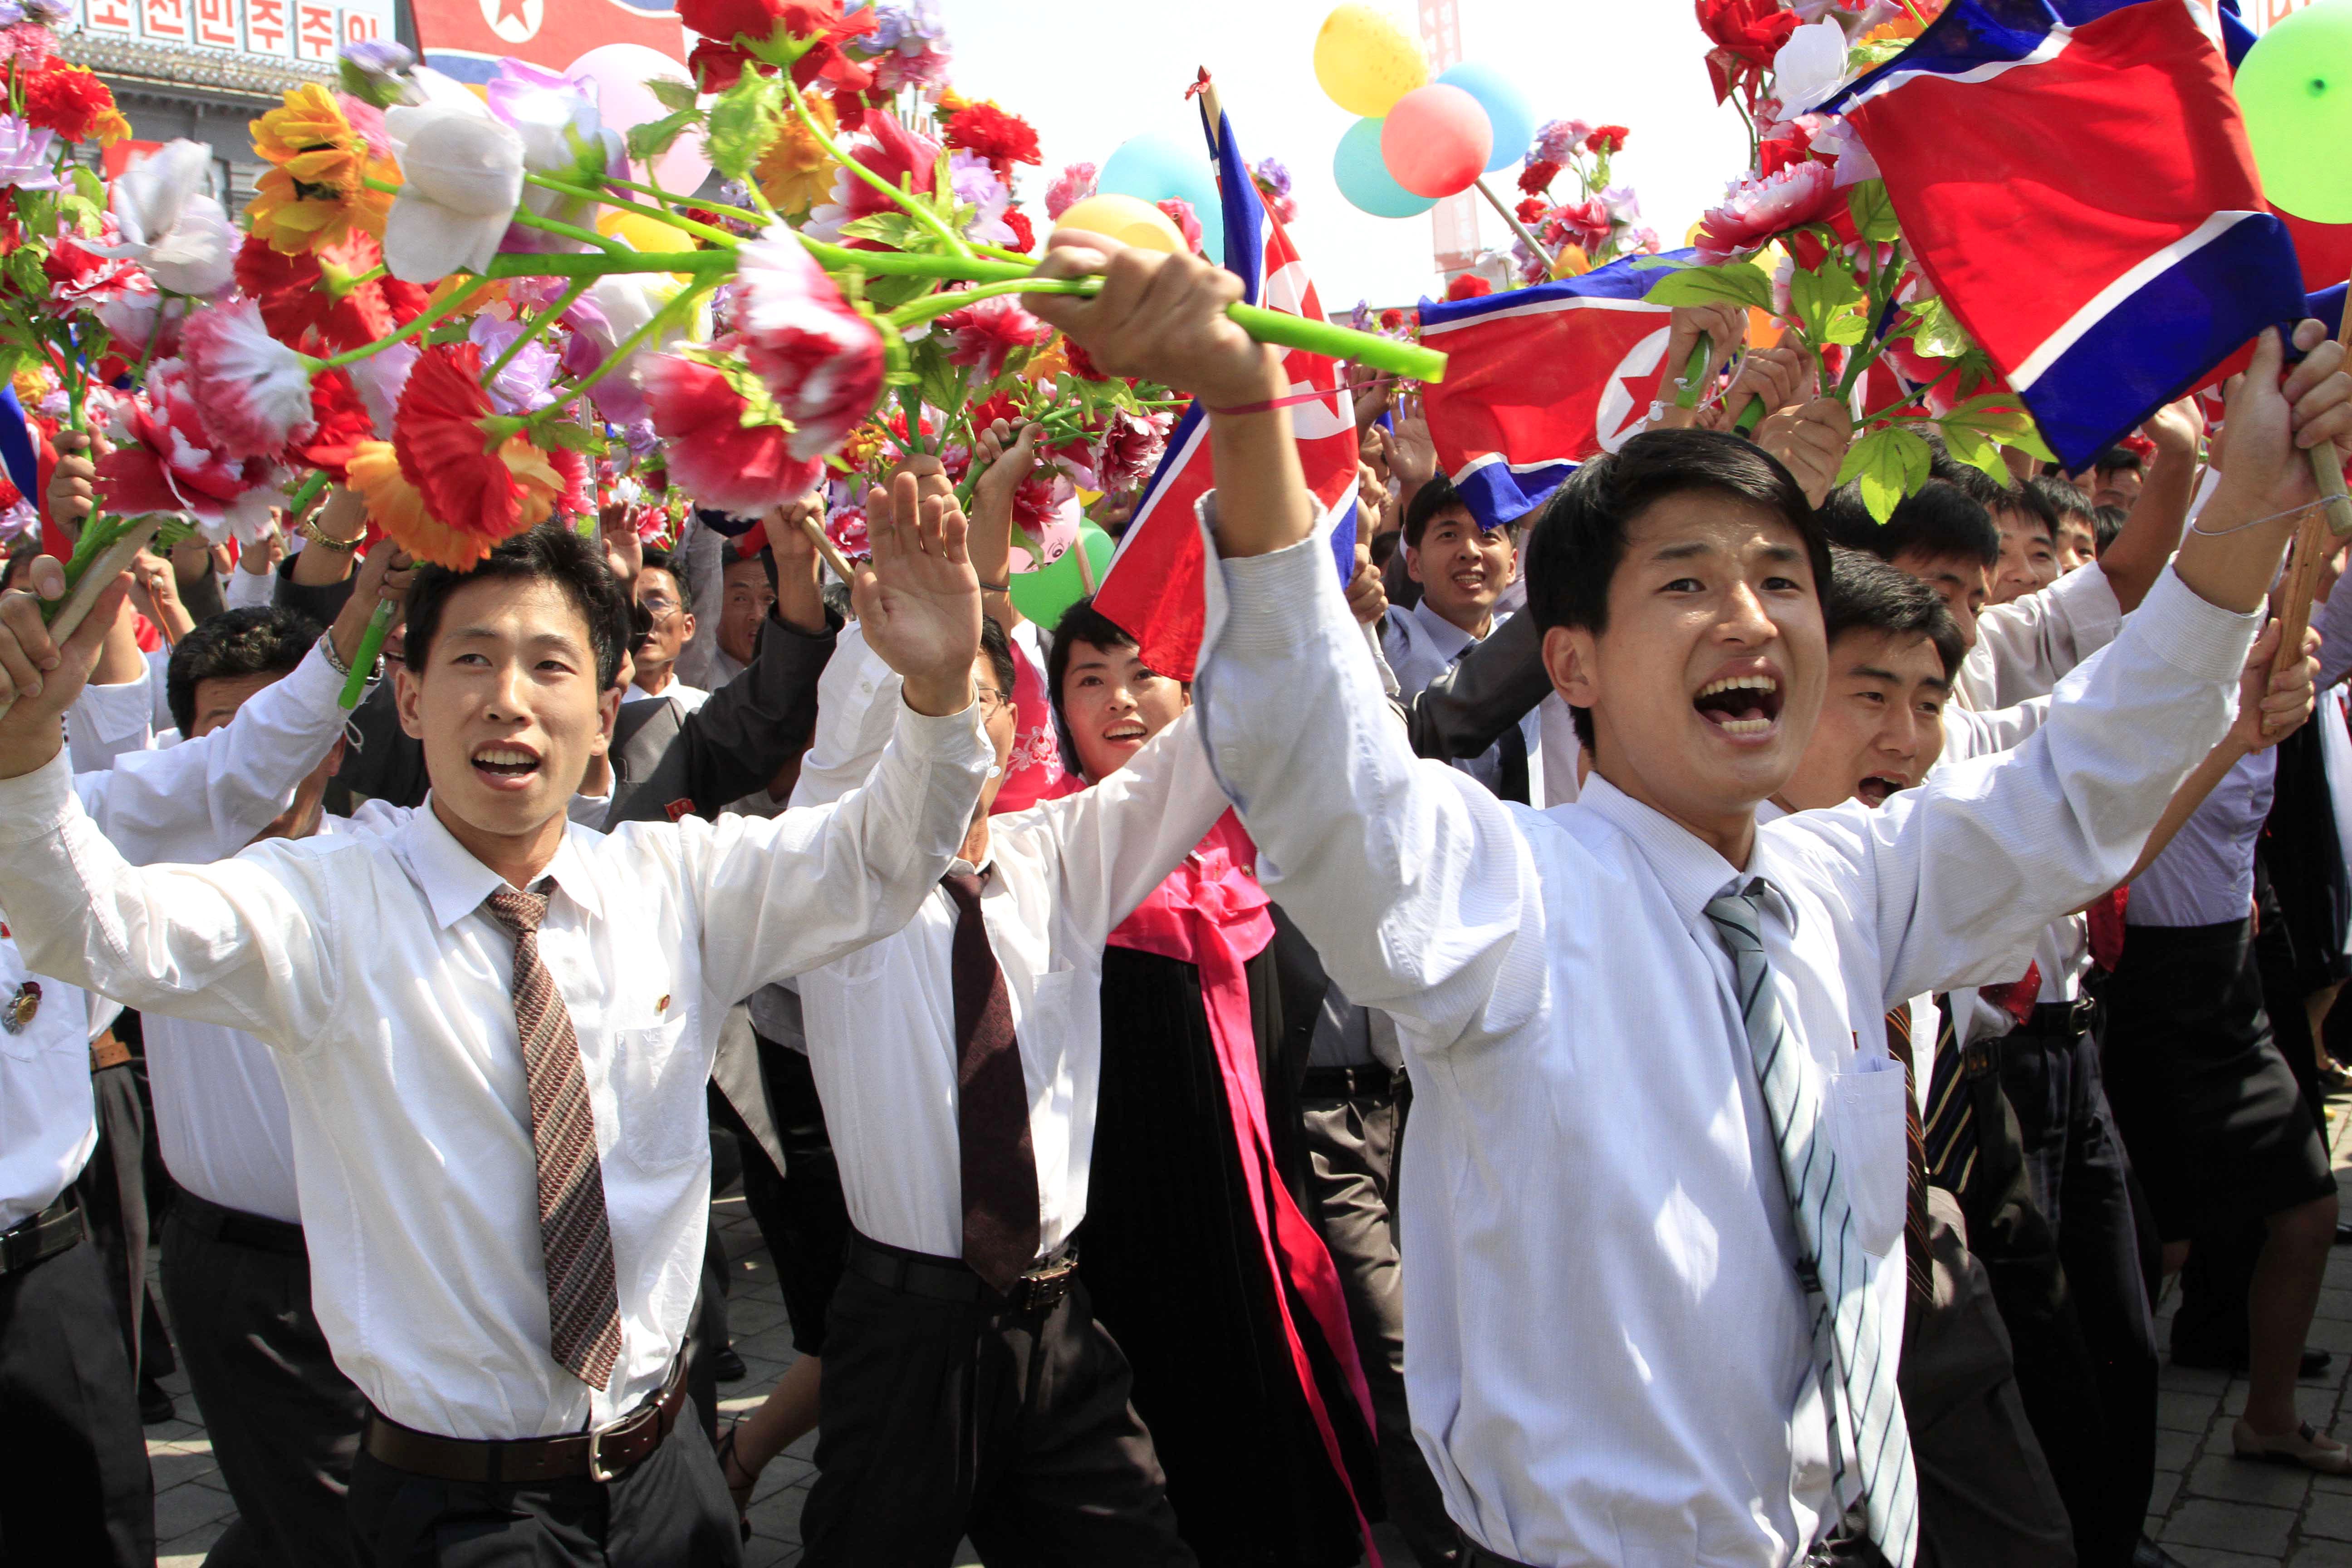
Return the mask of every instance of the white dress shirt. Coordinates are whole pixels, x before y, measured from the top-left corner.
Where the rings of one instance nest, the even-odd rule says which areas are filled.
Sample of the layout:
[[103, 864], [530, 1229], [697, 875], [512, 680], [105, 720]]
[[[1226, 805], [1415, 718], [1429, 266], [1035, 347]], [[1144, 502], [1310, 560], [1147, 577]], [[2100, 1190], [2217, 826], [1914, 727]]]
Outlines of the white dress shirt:
[[[980, 905], [991, 948], [1003, 973], [1030, 1104], [1030, 1129], [1041, 1196], [1041, 1257], [1062, 1245], [1086, 1215], [1101, 1063], [1100, 988], [1104, 946], [1111, 931], [1183, 860], [1226, 810], [1187, 712], [1149, 742], [1123, 768], [1085, 791], [991, 819], [989, 868]], [[956, 906], [944, 889], [935, 889], [903, 931], [798, 981], [808, 1051], [831, 1131], [851, 1222], [871, 1239], [938, 1258], [962, 1253], [956, 1032], [950, 964]]]
[[688, 713], [696, 712], [709, 700], [710, 692], [674, 678], [658, 692], [647, 690], [634, 683], [624, 689], [622, 699], [624, 704], [666, 699], [675, 701]]
[[626, 825], [608, 837], [572, 824], [547, 872], [556, 887], [538, 949], [574, 1026], [596, 1127], [624, 1342], [608, 1390], [593, 1393], [551, 1359], [529, 1106], [511, 994], [514, 940], [479, 907], [502, 883], [425, 808], [393, 833], [259, 844], [216, 866], [131, 868], [114, 853], [75, 801], [62, 760], [0, 786], [0, 889], [29, 958], [141, 1007], [249, 1032], [276, 1051], [291, 1116], [299, 1203], [314, 1260], [313, 1302], [339, 1365], [391, 1419], [431, 1432], [472, 1439], [543, 1436], [606, 1423], [658, 1390], [680, 1345], [699, 1279], [709, 1191], [705, 1084], [726, 1008], [760, 984], [829, 962], [902, 926], [955, 853], [992, 755], [974, 708], [941, 720], [900, 712], [898, 737], [866, 790], [830, 812]]
[[224, 609], [267, 608], [273, 601], [277, 574], [275, 567], [260, 573], [246, 571], [241, 564], [226, 575], [222, 591]]
[[2022, 949], [2043, 923], [2120, 879], [2175, 786], [2222, 731], [2255, 617], [2221, 612], [2168, 576], [2107, 658], [2069, 679], [2043, 731], [2009, 756], [1948, 768], [1875, 810], [1856, 802], [1764, 825], [1745, 870], [1595, 773], [1577, 804], [1541, 813], [1501, 804], [1444, 767], [1415, 762], [1386, 712], [1318, 548], [1310, 543], [1211, 572], [1209, 628], [1193, 694], [1214, 768], [1260, 847], [1259, 875], [1352, 998], [1394, 1015], [1417, 1095], [1401, 1194], [1412, 1424], [1455, 1521], [1489, 1549], [1529, 1564], [1788, 1564], [1838, 1511], [1788, 1211], [1727, 958], [1704, 906], [1747, 875], [1770, 880], [1762, 925], [1782, 1013], [1822, 1088], [1823, 1127], [1873, 1253], [1899, 1246], [1906, 1196], [1901, 1079], [1855, 1045], [1883, 1039], [1884, 1011], [1925, 991], [2008, 977], [1985, 964]]
[[31, 1019], [17, 1033], [0, 1032], [0, 1230], [7, 1229], [40, 1212], [55, 1200], [87, 1164], [97, 1138], [88, 1044], [89, 1004], [83, 991], [46, 975], [34, 975], [5, 925], [0, 925], [0, 1005], [9, 1002], [27, 981], [41, 986], [40, 1002]]
[[2007, 604], [1986, 607], [1978, 617], [1976, 642], [1965, 659], [1955, 686], [1969, 706], [1986, 710], [2002, 709], [2050, 692], [2066, 673], [2115, 637], [2123, 612], [2105, 571], [2095, 563], [2062, 576], [2048, 586]]
[[87, 685], [66, 714], [66, 737], [74, 769], [79, 772], [104, 770], [122, 754], [152, 749], [155, 738], [156, 678], [142, 659], [142, 669], [136, 679], [117, 685]]

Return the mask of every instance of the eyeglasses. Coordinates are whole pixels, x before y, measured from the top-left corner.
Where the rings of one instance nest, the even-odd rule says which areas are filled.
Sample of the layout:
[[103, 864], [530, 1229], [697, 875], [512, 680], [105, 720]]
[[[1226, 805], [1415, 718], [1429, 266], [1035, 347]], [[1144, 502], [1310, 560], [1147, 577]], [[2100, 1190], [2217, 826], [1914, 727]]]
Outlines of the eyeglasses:
[[665, 619], [682, 609], [678, 600], [657, 594], [641, 595], [638, 601], [648, 616], [657, 620]]
[[975, 685], [976, 698], [983, 712], [992, 712], [1002, 707], [1009, 705], [1012, 700], [1009, 694], [989, 687]]

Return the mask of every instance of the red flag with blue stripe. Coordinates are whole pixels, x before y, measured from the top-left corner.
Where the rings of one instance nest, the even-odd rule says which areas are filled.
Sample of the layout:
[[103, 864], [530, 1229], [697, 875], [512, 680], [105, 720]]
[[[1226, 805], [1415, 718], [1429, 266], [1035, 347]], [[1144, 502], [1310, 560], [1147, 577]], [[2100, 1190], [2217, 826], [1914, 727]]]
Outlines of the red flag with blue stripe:
[[[1622, 445], [1645, 421], [1664, 378], [1671, 307], [1649, 302], [1645, 295], [1673, 268], [1638, 266], [1628, 257], [1572, 279], [1458, 301], [1421, 303], [1422, 342], [1449, 354], [1446, 379], [1425, 389], [1424, 410], [1438, 460], [1483, 528], [1508, 525], [1533, 510], [1584, 460]], [[1696, 260], [1696, 251], [1672, 252], [1670, 260]]]
[[2050, 445], [2069, 468], [2078, 468], [2166, 403], [2198, 385], [2263, 328], [2299, 317], [2305, 293], [2287, 228], [2267, 208], [2231, 91], [2230, 68], [2217, 39], [2187, 0], [1954, 0], [1909, 47], [1821, 106], [1847, 115], [1878, 162], [1918, 265], [2032, 414]]
[[[1136, 637], [1142, 661], [1162, 676], [1192, 679], [1205, 624], [1205, 554], [1197, 520], [1197, 503], [1215, 486], [1206, 419], [1196, 402], [1177, 422], [1159, 467], [1140, 495], [1094, 601], [1097, 611]], [[1325, 356], [1290, 350], [1285, 361], [1292, 422], [1305, 480], [1325, 510], [1322, 527], [1343, 582], [1354, 573], [1355, 494], [1360, 449], [1351, 398], [1339, 387], [1338, 363]], [[1286, 230], [1264, 205], [1236, 145], [1229, 116], [1222, 116], [1212, 138], [1223, 218], [1226, 268], [1241, 278], [1246, 301], [1312, 320], [1324, 319], [1319, 299]]]

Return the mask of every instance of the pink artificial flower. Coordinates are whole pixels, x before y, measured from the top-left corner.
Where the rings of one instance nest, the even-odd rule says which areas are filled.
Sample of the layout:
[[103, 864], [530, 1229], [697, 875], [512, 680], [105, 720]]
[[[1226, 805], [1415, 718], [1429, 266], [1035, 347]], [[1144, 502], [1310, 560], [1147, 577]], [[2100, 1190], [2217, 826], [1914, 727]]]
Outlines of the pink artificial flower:
[[1191, 203], [1185, 199], [1171, 197], [1156, 204], [1159, 209], [1175, 226], [1187, 247], [1195, 253], [1200, 252], [1202, 245], [1202, 231]]
[[721, 368], [673, 353], [646, 355], [638, 372], [656, 431], [664, 440], [668, 479], [687, 491], [698, 506], [719, 510], [738, 517], [756, 517], [814, 489], [823, 475], [822, 460], [796, 458], [788, 447], [793, 434], [783, 425], [757, 418], [745, 422], [750, 406]]
[[1568, 204], [1556, 208], [1546, 219], [1545, 239], [1555, 244], [1564, 241], [1576, 244], [1590, 254], [1605, 245], [1612, 231], [1613, 220], [1608, 206], [1601, 197], [1595, 195], [1580, 204]]
[[1057, 220], [1069, 206], [1096, 194], [1098, 166], [1091, 162], [1077, 162], [1066, 166], [1048, 185], [1045, 204], [1049, 219]]
[[1156, 468], [1163, 453], [1171, 418], [1165, 413], [1139, 415], [1124, 410], [1114, 410], [1104, 428], [1093, 460], [1099, 489], [1118, 492], [1141, 484]]
[[[872, 142], [851, 147], [850, 156], [888, 185], [925, 195], [934, 193], [937, 163], [942, 150], [940, 143], [904, 128], [888, 110], [877, 110], [866, 116], [865, 128]], [[841, 238], [841, 228], [845, 224], [866, 216], [899, 210], [896, 203], [845, 170], [836, 174], [830, 202], [812, 209], [808, 228], [813, 237], [857, 248], [887, 249], [872, 240]]]
[[824, 532], [844, 555], [852, 559], [870, 557], [872, 552], [866, 510], [861, 507], [841, 507], [830, 510], [824, 524]]
[[1702, 263], [1714, 266], [1753, 253], [1779, 235], [1804, 225], [1824, 221], [1843, 204], [1830, 165], [1811, 161], [1790, 164], [1762, 180], [1748, 177], [1731, 192], [1723, 205], [1706, 212], [1695, 241]]
[[270, 335], [253, 300], [241, 298], [194, 312], [182, 330], [183, 354], [190, 380], [219, 451], [231, 458], [269, 458], [315, 428], [310, 374], [302, 356]]
[[1021, 306], [1013, 296], [995, 296], [980, 300], [936, 319], [935, 329], [945, 342], [950, 363], [977, 368], [982, 377], [992, 379], [1001, 374], [1012, 352], [1041, 345], [1052, 336], [1052, 329]]
[[851, 306], [787, 226], [775, 224], [761, 237], [740, 247], [735, 320], [747, 361], [793, 426], [789, 447], [794, 458], [811, 461], [838, 448], [879, 398], [886, 367], [886, 347], [880, 330]]
[[232, 536], [248, 544], [266, 534], [273, 510], [286, 500], [275, 485], [279, 470], [260, 458], [227, 457], [205, 422], [185, 363], [169, 358], [151, 364], [142, 395], [117, 401], [118, 445], [98, 466], [98, 491], [104, 510], [124, 517], [185, 512], [217, 543]]
[[1528, 161], [1565, 165], [1573, 162], [1593, 128], [1586, 122], [1573, 119], [1562, 119], [1548, 122], [1539, 129], [1530, 148]]

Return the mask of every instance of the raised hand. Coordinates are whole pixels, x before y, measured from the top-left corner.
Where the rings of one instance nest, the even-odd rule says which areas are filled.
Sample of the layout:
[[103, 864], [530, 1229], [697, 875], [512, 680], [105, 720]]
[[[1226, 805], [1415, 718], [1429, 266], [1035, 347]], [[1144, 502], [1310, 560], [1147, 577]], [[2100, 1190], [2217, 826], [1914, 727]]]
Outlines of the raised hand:
[[358, 563], [354, 584], [329, 632], [337, 657], [347, 666], [354, 660], [371, 618], [379, 603], [389, 602], [395, 606], [395, 621], [415, 572], [415, 559], [387, 538], [383, 540]]
[[1213, 410], [1245, 407], [1283, 395], [1286, 385], [1275, 350], [1256, 343], [1223, 312], [1240, 298], [1240, 279], [1197, 258], [1127, 247], [1098, 235], [1057, 229], [1036, 275], [1048, 279], [1102, 278], [1100, 291], [1092, 297], [1032, 295], [1025, 301], [1033, 311], [1076, 341], [1100, 368], [1110, 374], [1144, 378], [1191, 393]]
[[1788, 468], [1812, 505], [1821, 506], [1833, 485], [1854, 432], [1850, 411], [1837, 400], [1826, 398], [1783, 409], [1759, 424], [1751, 439]]
[[2281, 631], [2276, 618], [2268, 621], [2250, 654], [2241, 681], [2238, 715], [2229, 733], [2229, 741], [2249, 753], [2271, 748], [2304, 725], [2315, 709], [2321, 633], [2306, 627], [2304, 636], [2305, 658], [2271, 672]]
[[1351, 613], [1360, 624], [1370, 626], [1380, 622], [1389, 605], [1381, 572], [1372, 565], [1367, 542], [1360, 531], [1355, 552], [1355, 567], [1346, 590], [1347, 601]]
[[1709, 386], [1734, 353], [1745, 342], [1748, 320], [1745, 309], [1727, 302], [1675, 307], [1671, 310], [1669, 338], [1665, 357], [1666, 380], [1661, 384], [1660, 399], [1674, 405], [1679, 383], [1703, 333], [1709, 342], [1709, 358], [1701, 379], [1702, 387]]
[[916, 475], [899, 472], [887, 492], [877, 486], [867, 494], [867, 527], [872, 547], [872, 566], [857, 573], [852, 595], [869, 647], [903, 679], [905, 700], [919, 712], [937, 716], [960, 712], [972, 702], [971, 667], [979, 650], [982, 612], [978, 582], [967, 554], [967, 521], [950, 495], [921, 497]]
[[2352, 436], [2352, 376], [2345, 373], [2346, 352], [2316, 320], [2306, 320], [2296, 326], [2294, 342], [2306, 356], [2282, 377], [2284, 352], [2275, 328], [2260, 336], [2247, 372], [2229, 384], [2224, 415], [2229, 440], [2221, 489], [2266, 511], [2306, 504], [2317, 498], [2305, 450], [2321, 441]]
[[1390, 443], [1391, 468], [1407, 497], [1435, 476], [1438, 458], [1419, 395], [1399, 398], [1394, 417], [1394, 434]]
[[762, 518], [763, 533], [775, 563], [778, 593], [773, 613], [781, 622], [809, 635], [823, 635], [828, 624], [821, 587], [818, 548], [806, 524], [813, 522], [821, 530], [827, 512], [823, 489], [772, 508]]
[[1762, 401], [1767, 417], [1811, 399], [1815, 384], [1813, 358], [1792, 345], [1778, 344], [1748, 353], [1725, 400], [1706, 422], [1716, 428], [1731, 428], [1752, 398]]
[[104, 647], [131, 584], [129, 573], [121, 574], [99, 594], [92, 609], [61, 647], [52, 639], [41, 615], [41, 602], [62, 597], [66, 589], [63, 565], [45, 555], [34, 561], [25, 578], [32, 591], [13, 590], [0, 595], [0, 777], [15, 777], [36, 770], [54, 757], [63, 742], [62, 718], [81, 692]]
[[600, 518], [600, 538], [608, 567], [625, 588], [633, 584], [643, 564], [644, 545], [626, 507], [614, 506], [604, 509]]
[[52, 443], [58, 455], [46, 499], [49, 519], [69, 535], [78, 535], [80, 527], [96, 507], [96, 459], [106, 456], [111, 447], [102, 439], [81, 431], [61, 430]]

